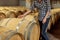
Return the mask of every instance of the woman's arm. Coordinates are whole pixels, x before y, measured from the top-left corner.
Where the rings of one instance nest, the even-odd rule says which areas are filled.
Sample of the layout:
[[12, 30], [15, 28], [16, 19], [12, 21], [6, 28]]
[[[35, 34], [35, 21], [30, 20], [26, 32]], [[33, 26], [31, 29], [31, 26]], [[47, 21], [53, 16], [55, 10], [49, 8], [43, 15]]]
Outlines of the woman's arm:
[[48, 0], [46, 1], [47, 5], [47, 10], [45, 18], [48, 18], [46, 17], [50, 16], [51, 5], [50, 4], [50, 0]]
[[25, 16], [31, 12], [31, 10], [27, 11], [26, 14], [25, 12], [23, 16]]
[[49, 16], [50, 16], [51, 5], [50, 4], [50, 0], [46, 0], [47, 6], [47, 11], [45, 16], [43, 20], [43, 24], [44, 23], [46, 22], [46, 18]]
[[26, 12], [26, 14], [25, 12], [23, 16], [25, 16], [30, 13], [30, 12], [34, 10], [35, 6], [35, 1], [34, 1], [31, 6], [29, 11]]

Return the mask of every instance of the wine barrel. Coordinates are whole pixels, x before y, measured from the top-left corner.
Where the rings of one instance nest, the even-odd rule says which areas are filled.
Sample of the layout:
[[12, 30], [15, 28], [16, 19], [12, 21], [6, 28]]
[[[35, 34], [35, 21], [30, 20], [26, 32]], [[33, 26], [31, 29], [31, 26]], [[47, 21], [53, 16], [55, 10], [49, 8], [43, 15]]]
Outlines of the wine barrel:
[[0, 20], [4, 19], [5, 17], [6, 19], [6, 15], [2, 12], [0, 12]]
[[24, 35], [24, 39], [27, 40], [39, 40], [40, 30], [40, 29], [37, 23], [34, 19], [34, 16], [28, 15], [27, 16], [21, 19], [19, 18], [12, 18], [4, 19], [6, 20], [2, 22], [0, 26], [3, 26], [9, 29], [10, 30], [14, 30], [18, 32], [23, 34]]
[[24, 40], [24, 39], [23, 35], [19, 33], [8, 29], [3, 27], [0, 27], [0, 40]]
[[51, 16], [49, 22], [47, 29], [48, 30], [52, 29], [51, 28], [51, 24], [52, 26], [55, 22], [55, 16], [56, 12], [59, 12], [60, 11], [59, 7], [58, 9], [52, 9], [50, 10], [51, 14]]
[[[52, 16], [53, 18], [54, 23], [53, 26], [51, 26], [50, 32], [52, 35], [55, 36], [55, 37], [60, 39], [60, 12], [57, 12]], [[54, 17], [53, 16], [54, 16]]]
[[10, 11], [12, 11], [16, 13], [17, 14], [16, 12], [19, 11], [29, 10], [27, 8], [22, 6], [23, 7], [19, 6], [15, 6], [17, 7], [0, 7], [0, 12], [4, 12], [2, 13], [6, 14], [7, 17]]
[[53, 27], [58, 20], [59, 18], [60, 20], [60, 9], [58, 8], [56, 9], [52, 9], [51, 11], [51, 15], [50, 20], [48, 25], [48, 29], [51, 30], [52, 27], [53, 29]]

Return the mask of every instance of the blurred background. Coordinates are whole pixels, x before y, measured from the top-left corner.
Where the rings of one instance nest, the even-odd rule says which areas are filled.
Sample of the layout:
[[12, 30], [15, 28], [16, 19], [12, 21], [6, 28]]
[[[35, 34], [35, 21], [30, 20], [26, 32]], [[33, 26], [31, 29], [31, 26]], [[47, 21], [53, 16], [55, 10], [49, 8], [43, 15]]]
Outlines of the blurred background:
[[[0, 0], [0, 6], [24, 6], [28, 8], [29, 8], [31, 4], [34, 0]], [[54, 8], [59, 8], [60, 6], [60, 0], [50, 0], [51, 2], [51, 7]]]
[[[51, 12], [50, 12], [51, 13], [51, 17], [49, 22], [49, 25], [48, 25], [47, 32], [48, 32], [48, 36], [50, 40], [60, 40], [60, 0], [50, 0], [50, 3], [51, 3]], [[1, 12], [3, 12], [5, 14], [5, 16], [9, 16], [10, 14], [9, 14], [10, 12], [9, 11], [14, 11], [14, 12], [12, 12], [13, 13], [15, 12], [16, 15], [17, 11], [25, 11], [25, 12], [28, 11], [28, 10], [30, 7], [33, 1], [35, 1], [35, 0], [0, 0], [0, 13], [1, 13], [0, 15], [0, 17], [2, 13]], [[39, 14], [36, 12], [37, 10], [36, 9], [34, 13], [36, 13], [36, 15], [35, 16], [37, 16]], [[4, 16], [1, 19], [2, 19]], [[20, 12], [21, 13], [21, 12]], [[20, 15], [21, 15], [21, 14]], [[33, 14], [34, 15], [34, 14]], [[10, 17], [11, 17], [11, 16]]]

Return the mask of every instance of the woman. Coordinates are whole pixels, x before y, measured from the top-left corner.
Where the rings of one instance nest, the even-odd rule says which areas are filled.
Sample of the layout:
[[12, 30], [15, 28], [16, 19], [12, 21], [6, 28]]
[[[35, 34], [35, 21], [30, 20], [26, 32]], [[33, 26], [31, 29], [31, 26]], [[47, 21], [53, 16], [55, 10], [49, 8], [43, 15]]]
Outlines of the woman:
[[[39, 14], [38, 15], [38, 20], [41, 25], [40, 26], [41, 32], [40, 30], [41, 34], [42, 40], [48, 40], [47, 33], [46, 35], [46, 30], [50, 17], [50, 8], [51, 10], [50, 4], [50, 0], [36, 0], [38, 1], [34, 1], [31, 6], [30, 10], [23, 15], [22, 16], [22, 17], [27, 15], [28, 14], [32, 11], [35, 9], [33, 8], [37, 8]], [[40, 40], [40, 39], [39, 38], [39, 40]]]

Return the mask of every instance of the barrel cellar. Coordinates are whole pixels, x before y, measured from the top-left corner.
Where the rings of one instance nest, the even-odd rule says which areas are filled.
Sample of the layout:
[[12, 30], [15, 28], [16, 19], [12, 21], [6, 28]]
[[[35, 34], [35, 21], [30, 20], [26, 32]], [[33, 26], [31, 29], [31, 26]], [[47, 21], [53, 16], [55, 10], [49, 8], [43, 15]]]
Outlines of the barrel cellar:
[[50, 33], [56, 37], [60, 39], [59, 34], [60, 36], [59, 26], [60, 28], [60, 12], [56, 12], [53, 16], [53, 20], [51, 24], [53, 24], [51, 26]]
[[[27, 11], [28, 9], [23, 9], [23, 10], [20, 9], [20, 11], [17, 10], [17, 8], [20, 8], [18, 7], [13, 9], [13, 12], [12, 9], [11, 9], [12, 7], [9, 7], [11, 9], [11, 11], [8, 9], [8, 7], [5, 7], [5, 9], [4, 10], [7, 10], [8, 9], [8, 11], [4, 11], [1, 9], [1, 11], [0, 11], [4, 16], [1, 15], [4, 18], [0, 20], [1, 31], [0, 32], [3, 32], [1, 33], [4, 36], [4, 39], [1, 38], [3, 40], [7, 39], [8, 37], [4, 36], [4, 32], [7, 32], [8, 31], [8, 34], [7, 35], [10, 35], [11, 32], [9, 30], [12, 30], [13, 32], [12, 33], [17, 32], [17, 34], [11, 37], [10, 37], [10, 40], [22, 39], [21, 40], [39, 40], [39, 35], [40, 35], [39, 33], [40, 33], [40, 28], [39, 27], [38, 21], [37, 18], [38, 18], [38, 12], [36, 12], [36, 9], [34, 13], [29, 14], [26, 16], [22, 18], [17, 16], [17, 13], [20, 13], [19, 15], [23, 15], [21, 13], [23, 13], [24, 10], [26, 10]], [[60, 14], [59, 14], [60, 12], [59, 13], [60, 9], [58, 8], [58, 9], [53, 9], [51, 10], [51, 18], [50, 18], [49, 24], [47, 29], [48, 31], [47, 32], [53, 34], [55, 37], [60, 38], [58, 36], [54, 35], [54, 33], [56, 34], [56, 32], [57, 30], [55, 29], [55, 25], [58, 25], [54, 23], [60, 22], [59, 20], [60, 20]], [[13, 14], [16, 15], [16, 17], [15, 16], [10, 17], [10, 16], [8, 17], [9, 13], [12, 12]], [[19, 34], [22, 34], [19, 37]], [[13, 38], [17, 37], [16, 39]], [[5, 30], [4, 28], [6, 28]], [[29, 21], [27, 22], [27, 21]], [[1, 7], [2, 8], [2, 7]], [[4, 8], [4, 7], [3, 8]], [[57, 11], [56, 11], [57, 10]], [[15, 13], [15, 14], [14, 13]], [[58, 24], [59, 25], [59, 24]], [[55, 31], [56, 30], [56, 31]], [[18, 34], [18, 35], [17, 34]], [[38, 35], [37, 35], [38, 34]], [[58, 35], [58, 34], [57, 34]], [[21, 36], [22, 35], [22, 36]], [[17, 37], [18, 36], [18, 37]]]
[[[17, 16], [21, 16], [23, 13], [26, 12], [28, 9], [26, 9], [25, 8], [22, 10], [22, 9], [19, 10], [16, 9], [23, 8], [23, 7], [15, 7], [15, 10], [14, 10], [14, 7], [12, 8], [12, 7], [3, 7], [3, 8], [5, 8], [4, 10], [3, 9], [1, 9], [1, 12], [5, 15], [5, 17], [1, 15], [2, 17], [1, 17], [0, 25], [2, 30], [0, 32], [2, 32], [1, 35], [3, 35], [3, 38], [1, 37], [2, 40], [5, 40], [6, 39], [6, 40], [17, 40], [18, 39], [18, 40], [39, 40], [39, 36], [40, 36], [40, 27], [39, 27], [39, 24], [37, 23], [37, 16], [38, 15], [36, 11], [35, 14], [34, 13], [31, 13], [26, 16], [22, 18]], [[5, 35], [7, 34], [7, 36], [4, 36]], [[10, 34], [13, 36], [10, 36]], [[15, 17], [14, 15], [16, 15]], [[6, 28], [5, 30], [4, 28]], [[8, 8], [10, 8], [8, 9]], [[14, 13], [16, 13], [14, 14]], [[12, 15], [10, 16], [10, 15]], [[15, 33], [15, 32], [17, 32]], [[2, 8], [2, 7], [1, 7]], [[6, 11], [7, 10], [7, 11]], [[13, 11], [12, 10], [13, 10]], [[13, 15], [12, 14], [13, 14]], [[18, 15], [17, 15], [18, 14]], [[34, 14], [34, 15], [33, 15]], [[3, 18], [3, 19], [2, 19]], [[14, 33], [14, 34], [13, 33]], [[15, 39], [16, 38], [16, 39]]]
[[[5, 0], [7, 1], [3, 0], [0, 0], [0, 40], [39, 40], [39, 36], [41, 39], [40, 35], [41, 37], [40, 32], [41, 28], [40, 27], [41, 24], [39, 24], [38, 19], [38, 9], [35, 8], [34, 10], [25, 16], [23, 18], [22, 15], [24, 14], [28, 11], [29, 11], [31, 6], [33, 2], [34, 1], [36, 0]], [[50, 18], [47, 29], [46, 30], [49, 40], [60, 40], [60, 8], [59, 3], [60, 5], [60, 0], [50, 0], [51, 6], [50, 15], [51, 13]]]
[[[52, 9], [51, 12], [52, 13], [51, 16], [50, 21], [50, 25], [48, 27], [48, 32], [53, 35], [53, 37], [51, 39], [52, 39], [55, 40], [56, 39], [56, 40], [60, 40], [60, 35], [59, 37], [60, 33], [60, 27], [59, 29], [60, 25], [60, 9], [58, 8], [56, 9]], [[54, 39], [53, 38], [54, 37], [55, 38], [55, 39]]]
[[[13, 30], [23, 34], [26, 38], [24, 39], [27, 40], [28, 40], [27, 37], [29, 37], [29, 40], [34, 40], [38, 40], [39, 36], [39, 31], [40, 33], [39, 29], [38, 24], [34, 22], [34, 18], [33, 20], [31, 19], [29, 19], [33, 17], [31, 16], [30, 15], [26, 17], [26, 19], [22, 19], [12, 18], [4, 19], [3, 21], [0, 25], [1, 26], [2, 26], [9, 29], [9, 30]], [[29, 18], [28, 19], [29, 16], [31, 17]], [[28, 22], [27, 23], [27, 21], [28, 21]], [[37, 36], [37, 34], [38, 34], [38, 35]], [[31, 36], [31, 37], [30, 38], [30, 36]], [[35, 39], [35, 38], [36, 38], [37, 39]]]

